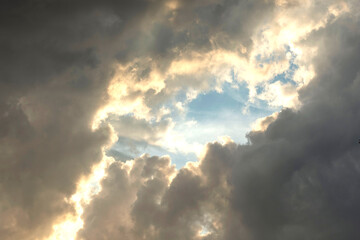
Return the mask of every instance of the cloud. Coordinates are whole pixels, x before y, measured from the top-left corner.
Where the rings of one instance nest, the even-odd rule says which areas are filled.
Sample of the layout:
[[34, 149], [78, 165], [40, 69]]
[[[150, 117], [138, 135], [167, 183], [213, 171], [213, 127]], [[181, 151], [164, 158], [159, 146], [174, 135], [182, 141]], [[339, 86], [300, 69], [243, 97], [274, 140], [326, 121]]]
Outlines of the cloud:
[[112, 120], [111, 119], [112, 125], [115, 129], [115, 131], [119, 133], [119, 136], [126, 137], [130, 138], [134, 140], [143, 140], [151, 144], [153, 144], [157, 142], [171, 126], [171, 119], [167, 119], [159, 122], [150, 123], [142, 119], [137, 119], [131, 116], [124, 116], [118, 117], [114, 116]]
[[[129, 239], [307, 239], [354, 239], [360, 234], [357, 226], [360, 195], [357, 191], [360, 173], [358, 160], [360, 152], [357, 141], [359, 130], [358, 123], [359, 119], [358, 110], [360, 79], [358, 66], [360, 45], [359, 38], [360, 30], [353, 18], [344, 16], [323, 29], [313, 32], [307, 41], [311, 44], [315, 41], [324, 43], [318, 48], [318, 54], [313, 63], [316, 77], [298, 93], [303, 105], [299, 110], [285, 109], [267, 122], [263, 131], [250, 132], [248, 136], [250, 143], [246, 145], [239, 145], [230, 141], [222, 145], [216, 142], [208, 145], [204, 156], [199, 163], [189, 163], [183, 168], [176, 171], [170, 166], [170, 159], [146, 156], [124, 163], [116, 163], [111, 169], [111, 174], [103, 182], [105, 194], [111, 192], [116, 194], [105, 195], [99, 194], [86, 212], [85, 228], [79, 233], [79, 239], [114, 239], [123, 237]], [[131, 183], [136, 170], [140, 182], [128, 189], [121, 185]], [[127, 197], [130, 192], [132, 197], [124, 208], [122, 199]], [[124, 214], [114, 214], [110, 209], [123, 208]], [[90, 220], [99, 215], [101, 219], [95, 223]], [[110, 181], [118, 176], [122, 177], [116, 181]], [[106, 207], [107, 211], [100, 211], [101, 207]], [[111, 221], [101, 221], [111, 217]], [[107, 204], [110, 198], [113, 205]]]
[[[303, 40], [307, 38], [310, 33], [326, 26], [348, 11], [350, 6], [346, 2], [324, 1], [318, 4], [308, 1], [301, 3], [297, 1], [254, 1], [250, 4], [245, 1], [201, 1], [194, 3], [183, 1], [171, 1], [163, 6], [153, 17], [152, 21], [142, 21], [138, 30], [125, 35], [126, 49], [117, 46], [116, 51], [120, 52], [122, 57], [117, 56], [118, 61], [115, 74], [108, 89], [110, 97], [109, 104], [97, 113], [94, 128], [110, 114], [126, 115], [130, 113], [148, 121], [157, 117], [162, 107], [170, 102], [176, 103], [176, 97], [183, 92], [199, 94], [213, 90], [223, 92], [223, 83], [230, 82], [246, 83], [249, 90], [249, 103], [264, 101], [275, 107], [300, 107], [297, 91], [310, 82], [314, 75], [313, 67], [310, 63], [316, 54], [317, 44], [303, 44]], [[292, 79], [292, 82], [283, 83], [279, 80], [281, 75]], [[260, 87], [263, 91], [259, 92]]]
[[93, 131], [91, 127], [93, 117], [97, 110], [106, 103], [108, 83], [112, 76], [112, 60], [104, 48], [110, 38], [120, 38], [124, 27], [132, 24], [122, 24], [117, 15], [128, 22], [148, 9], [146, 1], [135, 6], [129, 2], [116, 3], [104, 2], [100, 5], [93, 1], [80, 1], [73, 3], [66, 1], [35, 2], [31, 1], [20, 2], [4, 1], [1, 10], [1, 22], [2, 36], [0, 42], [1, 53], [0, 68], [1, 79], [0, 84], [0, 143], [1, 147], [0, 170], [0, 238], [5, 240], [12, 239], [42, 239], [51, 234], [53, 224], [61, 220], [68, 214], [74, 213], [74, 206], [66, 201], [75, 191], [78, 182], [83, 175], [89, 174], [92, 166], [103, 158], [103, 148], [111, 142], [112, 132], [106, 124]]
[[[107, 159], [103, 152], [115, 139], [114, 130], [137, 141], [159, 142], [164, 134], [170, 148], [191, 147], [179, 137], [179, 144], [175, 144], [177, 135], [165, 136], [171, 121], [164, 120], [169, 112], [164, 105], [178, 102], [175, 96], [184, 90], [187, 104], [199, 93], [214, 90], [221, 92], [223, 83], [232, 81], [230, 73], [232, 68], [237, 81], [247, 83], [250, 91], [249, 101], [261, 99], [276, 105], [295, 107], [281, 111], [277, 116], [262, 122], [262, 130], [248, 133], [249, 144], [241, 145], [232, 142], [208, 144], [201, 160], [176, 171], [169, 158], [144, 155], [126, 162], [116, 161], [109, 166], [102, 182], [100, 192], [91, 194], [93, 200], [82, 204], [84, 225], [78, 235], [78, 239], [261, 239], [354, 239], [358, 236], [359, 194], [358, 108], [360, 81], [358, 69], [360, 46], [357, 2], [314, 1], [138, 1], [46, 1], [4, 2], [1, 9], [0, 70], [0, 239], [45, 239], [52, 234], [54, 225], [71, 216], [79, 216], [77, 205], [69, 200], [82, 185], [80, 180], [91, 172], [92, 166]], [[272, 82], [277, 75], [286, 73], [292, 64], [299, 67], [293, 74], [295, 84]], [[264, 86], [264, 92], [260, 95], [255, 89]], [[115, 123], [110, 117], [121, 119]]]

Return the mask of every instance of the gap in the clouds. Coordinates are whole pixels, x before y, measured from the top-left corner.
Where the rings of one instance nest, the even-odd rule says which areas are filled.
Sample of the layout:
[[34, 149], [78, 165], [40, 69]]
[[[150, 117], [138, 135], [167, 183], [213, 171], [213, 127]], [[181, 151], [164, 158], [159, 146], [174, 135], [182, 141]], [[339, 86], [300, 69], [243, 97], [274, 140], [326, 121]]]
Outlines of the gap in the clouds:
[[225, 83], [222, 92], [212, 91], [198, 95], [198, 97], [188, 104], [186, 119], [186, 121], [196, 121], [196, 126], [191, 131], [190, 138], [200, 140], [201, 142], [212, 141], [216, 140], [220, 137], [225, 135], [230, 137], [238, 143], [247, 143], [246, 135], [251, 129], [251, 125], [257, 118], [268, 116], [278, 109], [271, 108], [263, 102], [257, 102], [253, 104], [248, 104], [249, 92], [245, 83], [241, 83], [235, 88], [233, 83]]
[[[171, 114], [166, 117], [171, 117], [175, 125], [173, 131], [181, 134], [188, 145], [204, 145], [209, 142], [216, 141], [223, 136], [228, 136], [236, 142], [242, 144], [247, 143], [246, 135], [251, 129], [251, 125], [259, 118], [267, 116], [281, 109], [268, 106], [267, 101], [258, 100], [253, 103], [249, 104], [249, 91], [245, 82], [237, 82], [232, 71], [234, 81], [230, 83], [224, 83], [220, 92], [214, 90], [205, 92], [199, 94], [184, 106], [184, 111], [181, 115], [174, 106], [174, 103], [168, 103], [163, 107], [173, 108]], [[177, 168], [181, 168], [189, 161], [198, 161], [196, 153], [186, 150], [182, 151], [181, 147], [174, 149], [170, 149], [165, 146], [160, 146], [151, 144], [143, 140], [135, 140], [129, 136], [119, 136], [119, 139], [110, 150], [106, 154], [113, 157], [117, 160], [123, 161], [135, 158], [145, 153], [158, 156], [169, 155]], [[174, 101], [186, 101], [186, 93], [185, 91], [178, 94]], [[132, 117], [132, 114], [127, 114], [126, 117]]]
[[295, 71], [300, 67], [292, 62], [290, 62], [290, 65], [287, 71], [284, 72], [275, 76], [272, 80], [269, 81], [269, 83], [274, 83], [278, 81], [279, 81], [282, 83], [289, 83], [293, 85], [295, 85], [297, 84], [293, 79], [295, 72]]
[[[296, 57], [297, 55], [291, 50], [290, 46], [286, 45], [285, 47], [287, 54], [289, 54], [288, 59], [289, 57], [289, 68], [285, 71], [281, 73], [274, 76], [270, 81], [266, 82], [263, 83], [255, 87], [257, 95], [258, 94], [259, 95], [265, 91], [267, 85], [277, 83], [275, 82], [279, 82], [282, 84], [290, 84], [294, 86], [297, 86], [297, 84], [294, 80], [294, 75], [296, 71], [299, 67], [295, 62]], [[258, 102], [260, 106], [266, 107], [267, 106], [267, 102], [262, 100], [257, 99]], [[255, 58], [262, 63], [268, 62], [268, 59], [261, 59], [261, 58], [260, 54]], [[275, 60], [275, 57], [270, 59]]]
[[150, 144], [144, 141], [139, 141], [124, 137], [119, 137], [117, 142], [113, 146], [111, 149], [107, 150], [106, 154], [109, 156], [114, 157], [115, 160], [120, 161], [124, 161], [128, 160], [133, 159], [140, 156], [145, 153], [153, 156], [161, 156], [168, 155], [171, 159], [174, 164], [179, 168], [183, 167], [187, 162], [192, 161], [197, 161], [197, 156], [193, 153], [186, 153], [176, 152], [176, 153], [169, 151], [162, 147]]
[[[184, 89], [178, 92], [176, 96], [160, 106], [157, 106], [158, 109], [163, 108], [170, 109], [170, 111], [161, 117], [160, 122], [169, 119], [175, 124], [172, 129], [173, 133], [180, 134], [183, 139], [179, 145], [176, 141], [173, 145], [166, 145], [166, 140], [164, 145], [159, 146], [159, 142], [153, 144], [132, 136], [120, 136], [118, 142], [106, 153], [118, 160], [123, 161], [135, 158], [145, 153], [158, 156], [169, 155], [178, 168], [182, 167], [189, 161], [197, 161], [197, 155], [193, 152], [183, 148], [190, 146], [200, 145], [204, 146], [206, 143], [216, 141], [223, 136], [228, 136], [236, 142], [242, 144], [247, 143], [246, 134], [251, 131], [251, 125], [258, 119], [268, 116], [277, 111], [281, 111], [281, 106], [277, 107], [271, 106], [268, 101], [256, 98], [249, 102], [249, 89], [246, 82], [239, 81], [233, 69], [231, 69], [230, 74], [232, 81], [223, 83], [221, 89], [204, 91], [199, 93], [195, 91], [192, 95], [190, 89]], [[286, 71], [275, 76], [269, 81], [256, 87], [256, 91], [259, 95], [266, 90], [266, 84], [271, 84], [276, 83], [296, 85], [296, 83], [293, 79], [295, 73], [299, 66], [295, 64], [296, 54], [292, 52], [289, 46], [286, 46], [287, 57], [289, 61], [289, 67]], [[264, 59], [262, 56], [257, 56], [259, 64], [279, 60], [281, 56], [273, 55]], [[159, 119], [153, 119], [148, 122], [150, 127], [154, 127], [159, 126]], [[216, 78], [211, 78], [208, 82], [216, 82]], [[134, 114], [126, 114], [129, 118], [134, 117]], [[180, 103], [181, 109], [176, 105]]]
[[291, 50], [289, 46], [286, 46], [287, 53], [289, 54], [289, 67], [285, 72], [278, 74], [271, 80], [270, 79], [270, 83], [273, 83], [279, 81], [282, 83], [289, 83], [293, 85], [294, 85], [298, 84], [293, 80], [294, 75], [296, 71], [299, 67], [295, 62], [296, 57], [297, 55], [292, 51]]

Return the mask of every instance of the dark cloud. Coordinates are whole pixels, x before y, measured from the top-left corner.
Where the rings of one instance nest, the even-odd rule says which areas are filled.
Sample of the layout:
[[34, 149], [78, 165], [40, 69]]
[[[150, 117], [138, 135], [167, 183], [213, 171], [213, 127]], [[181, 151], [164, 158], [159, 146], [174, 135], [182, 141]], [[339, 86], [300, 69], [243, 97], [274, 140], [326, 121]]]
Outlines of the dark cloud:
[[359, 180], [358, 162], [360, 150], [356, 141], [360, 129], [357, 123], [359, 119], [358, 108], [359, 97], [357, 93], [359, 81], [358, 67], [360, 42], [357, 40], [360, 32], [356, 22], [349, 18], [343, 18], [314, 34], [314, 40], [325, 43], [319, 48], [318, 57], [314, 60], [317, 75], [308, 86], [301, 91], [300, 98], [305, 105], [298, 111], [285, 110], [280, 113], [276, 121], [270, 124], [266, 132], [254, 132], [249, 134], [250, 146], [240, 146], [234, 154], [231, 178], [231, 184], [234, 188], [231, 203], [244, 224], [250, 231], [254, 239], [354, 239], [360, 234], [356, 228], [359, 194], [355, 189]]
[[[188, 53], [194, 50], [205, 53], [216, 47], [238, 52], [239, 43], [251, 50], [251, 37], [255, 28], [271, 16], [275, 3], [270, 1], [180, 1], [178, 7], [172, 11], [166, 10], [166, 1], [6, 1], [1, 4], [0, 16], [0, 77], [0, 238], [5, 240], [20, 239], [43, 239], [51, 233], [51, 227], [59, 217], [75, 210], [64, 199], [72, 195], [81, 176], [88, 174], [92, 166], [102, 158], [102, 147], [109, 143], [111, 129], [103, 124], [96, 130], [91, 129], [92, 120], [98, 109], [106, 103], [109, 81], [115, 72], [113, 62], [127, 63], [139, 58], [148, 58], [163, 72], [179, 54]], [[340, 18], [325, 28], [316, 30], [303, 44], [321, 43], [317, 56], [314, 60], [317, 77], [299, 93], [303, 106], [299, 111], [283, 110], [264, 132], [250, 132], [248, 145], [209, 143], [206, 155], [198, 165], [190, 164], [177, 172], [168, 157], [150, 157], [146, 155], [129, 162], [116, 162], [110, 166], [107, 177], [102, 181], [102, 190], [84, 211], [85, 228], [77, 235], [79, 239], [231, 239], [355, 239], [360, 235], [357, 225], [360, 213], [359, 175], [359, 98], [360, 80], [358, 66], [360, 56], [359, 25], [354, 18]], [[139, 136], [146, 132], [152, 140], [157, 134], [141, 120], [124, 117], [123, 122], [137, 130]], [[163, 99], [167, 96], [154, 97], [157, 91], [148, 91], [146, 102], [151, 106], [151, 99]], [[139, 75], [147, 76], [150, 70], [145, 66]], [[157, 131], [163, 130], [167, 125], [159, 124]], [[129, 130], [119, 124], [119, 129], [123, 132]]]
[[[232, 143], [221, 145], [217, 143], [209, 144], [206, 153], [199, 166], [192, 164], [178, 171], [169, 185], [168, 174], [171, 168], [168, 161], [155, 157], [144, 162], [147, 157], [133, 160], [133, 167], [130, 173], [124, 173], [126, 165], [117, 163], [103, 183], [105, 193], [112, 192], [116, 193], [106, 197], [100, 193], [86, 211], [85, 227], [79, 235], [79, 239], [113, 239], [117, 238], [136, 239], [282, 239], [356, 239], [360, 234], [358, 228], [360, 205], [359, 182], [360, 178], [359, 165], [360, 150], [357, 142], [359, 131], [359, 93], [360, 81], [358, 65], [360, 48], [359, 25], [351, 18], [343, 17], [328, 26], [313, 33], [306, 44], [312, 44], [316, 41], [323, 43], [314, 62], [317, 75], [308, 86], [301, 90], [300, 95], [303, 106], [298, 112], [290, 109], [283, 110], [264, 132], [251, 132], [248, 136], [250, 143], [246, 145], [239, 145]], [[128, 192], [133, 198], [127, 206], [127, 227], [121, 223], [125, 219], [122, 214], [117, 217], [107, 209], [108, 215], [99, 209], [104, 206], [108, 209], [117, 209]], [[117, 176], [125, 176], [121, 181], [113, 184], [122, 184], [132, 178], [134, 171], [138, 171], [140, 183], [130, 189], [115, 189], [108, 183]], [[94, 224], [89, 220], [99, 215], [103, 219], [108, 219], [111, 215], [112, 221], [100, 221]], [[113, 207], [106, 203], [111, 198]], [[115, 229], [107, 233], [106, 229]]]
[[[273, 16], [273, 12], [275, 5], [274, 1], [265, 1], [261, 0], [253, 1], [229, 0], [195, 1], [165, 1], [155, 16], [147, 15], [140, 28], [129, 30], [117, 47], [115, 57], [119, 63], [124, 64], [132, 63], [132, 67], [128, 69], [129, 75], [133, 74], [136, 76], [133, 84], [143, 82], [145, 86], [149, 80], [148, 76], [153, 70], [162, 73], [167, 73], [173, 62], [177, 60], [185, 59], [189, 60], [194, 58], [193, 53], [205, 54], [215, 50], [228, 50], [245, 57], [250, 53], [253, 43], [251, 39], [255, 30]], [[174, 92], [190, 88], [208, 88], [216, 83], [207, 80], [214, 77], [210, 75], [200, 76], [183, 76], [165, 76], [166, 87], [159, 92], [153, 89], [143, 92], [129, 89], [128, 97], [132, 98], [141, 94], [146, 105], [153, 109], [158, 109], [164, 101], [174, 97]], [[173, 9], [169, 8], [172, 2], [177, 6]]]
[[0, 153], [0, 238], [5, 240], [12, 239], [41, 239], [51, 233], [51, 227], [56, 219], [66, 213], [73, 211], [72, 206], [64, 200], [75, 192], [77, 182], [82, 175], [88, 174], [93, 165], [102, 159], [102, 147], [109, 142], [110, 130], [105, 124], [95, 131], [91, 129], [92, 120], [97, 110], [106, 103], [108, 83], [113, 73], [112, 65], [113, 59], [108, 53], [111, 49], [109, 42], [120, 38], [127, 27], [136, 25], [141, 20], [140, 16], [151, 9], [148, 1], [68, 1], [2, 1], [0, 26], [1, 30], [0, 47], [2, 53], [0, 59]]

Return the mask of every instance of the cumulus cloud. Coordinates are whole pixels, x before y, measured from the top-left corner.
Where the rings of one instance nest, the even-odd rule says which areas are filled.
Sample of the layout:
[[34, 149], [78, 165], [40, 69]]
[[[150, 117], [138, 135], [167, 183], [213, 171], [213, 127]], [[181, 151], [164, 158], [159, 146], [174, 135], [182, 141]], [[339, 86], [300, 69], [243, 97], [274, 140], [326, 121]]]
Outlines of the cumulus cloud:
[[53, 223], [65, 214], [73, 212], [73, 206], [66, 201], [76, 190], [76, 184], [82, 175], [89, 173], [92, 165], [99, 162], [103, 156], [102, 148], [110, 142], [111, 131], [105, 124], [94, 131], [91, 128], [93, 117], [99, 107], [106, 103], [108, 83], [112, 75], [112, 60], [102, 46], [107, 45], [110, 37], [120, 38], [125, 25], [115, 17], [120, 14], [123, 20], [137, 22], [137, 14], [149, 10], [147, 2], [137, 4], [104, 2], [100, 5], [92, 1], [71, 3], [67, 1], [26, 1], [20, 2], [4, 1], [1, 8], [1, 22], [2, 36], [0, 42], [1, 53], [0, 110], [1, 114], [0, 147], [1, 151], [0, 186], [0, 239], [42, 239], [51, 234]]
[[[188, 163], [186, 167], [176, 171], [172, 169], [168, 159], [163, 166], [164, 161], [154, 157], [149, 161], [144, 162], [147, 156], [125, 163], [115, 163], [110, 176], [103, 181], [104, 191], [118, 193], [107, 198], [102, 195], [97, 196], [86, 212], [85, 228], [79, 233], [79, 239], [113, 239], [117, 237], [131, 239], [304, 239], [355, 239], [360, 234], [357, 227], [360, 195], [357, 190], [360, 175], [358, 158], [360, 153], [357, 141], [359, 128], [358, 104], [359, 100], [358, 89], [360, 81], [358, 67], [360, 42], [358, 41], [360, 30], [357, 23], [351, 17], [344, 17], [334, 22], [327, 27], [313, 33], [308, 41], [320, 41], [324, 44], [319, 47], [318, 55], [314, 61], [316, 76], [309, 85], [301, 90], [299, 95], [303, 105], [299, 110], [285, 109], [270, 119], [265, 119], [265, 127], [263, 131], [249, 132], [249, 145], [238, 145], [230, 141], [222, 145], [218, 143], [208, 144], [206, 153], [199, 163]], [[123, 220], [107, 222], [100, 221], [93, 224], [89, 221], [99, 215], [102, 219], [116, 218], [110, 210], [112, 208], [106, 201], [110, 198], [115, 209], [123, 203], [121, 193], [132, 193], [132, 199], [125, 208], [128, 215], [117, 215]], [[142, 182], [128, 190], [121, 188], [117, 184], [129, 183], [133, 172], [132, 168], [138, 170]], [[112, 187], [108, 181], [117, 176], [126, 176]], [[95, 203], [107, 207], [107, 211], [98, 212]], [[149, 173], [147, 164], [154, 166], [154, 162], [161, 164]], [[125, 218], [127, 225], [122, 224]], [[104, 212], [109, 214], [104, 217]]]
[[[359, 4], [355, 1], [211, 1], [44, 1], [4, 2], [1, 9], [0, 76], [0, 238], [6, 240], [22, 240], [45, 239], [51, 235], [54, 225], [76, 215], [85, 221], [76, 238], [81, 240], [122, 239], [203, 239], [244, 239], [248, 240], [267, 239], [356, 239], [359, 234], [359, 154], [358, 137], [360, 77], [358, 67], [360, 54]], [[186, 105], [201, 92], [212, 90], [221, 91], [224, 82], [231, 82], [247, 83], [250, 102], [262, 100], [274, 105], [291, 107], [258, 122], [259, 127], [248, 134], [249, 144], [240, 145], [228, 140], [222, 144], [215, 142], [208, 144], [198, 162], [191, 162], [177, 170], [167, 155], [162, 157], [145, 155], [126, 161], [115, 161], [105, 156], [105, 149], [116, 140], [114, 134], [134, 140], [187, 148], [192, 145], [184, 141], [174, 145], [174, 137], [168, 135], [172, 120], [168, 106], [177, 106], [178, 111], [186, 111]], [[79, 200], [81, 211], [69, 199], [84, 186], [91, 190], [100, 178], [104, 178], [93, 193], [86, 193], [94, 199]], [[89, 174], [94, 164], [106, 162], [101, 173], [82, 186], [80, 180]], [[275, 80], [282, 73], [293, 80], [285, 83]], [[182, 92], [187, 98], [182, 102], [175, 97]]]

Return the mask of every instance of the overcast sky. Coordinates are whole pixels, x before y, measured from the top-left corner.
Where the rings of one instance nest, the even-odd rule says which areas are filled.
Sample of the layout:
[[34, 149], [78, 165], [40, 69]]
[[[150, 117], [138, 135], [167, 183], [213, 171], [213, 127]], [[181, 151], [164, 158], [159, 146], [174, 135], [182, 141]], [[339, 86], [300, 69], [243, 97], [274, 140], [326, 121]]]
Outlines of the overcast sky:
[[360, 3], [356, 0], [121, 0], [27, 0], [23, 1], [3, 0], [0, 9], [0, 240], [255, 240], [356, 240], [360, 235]]

